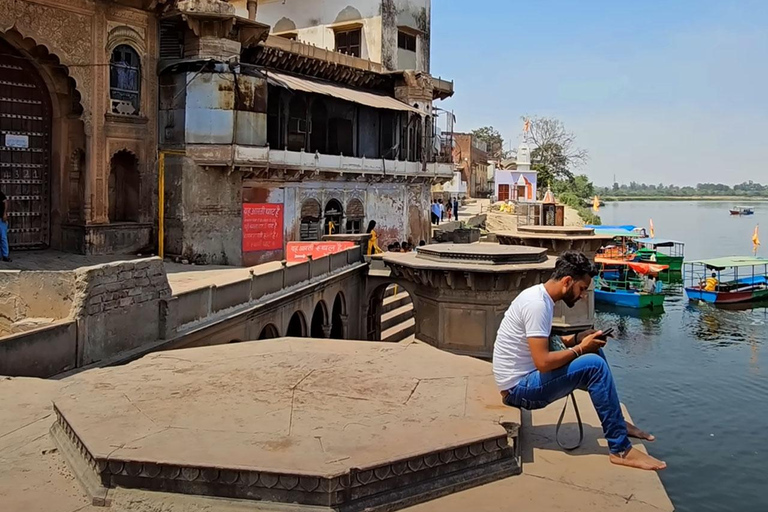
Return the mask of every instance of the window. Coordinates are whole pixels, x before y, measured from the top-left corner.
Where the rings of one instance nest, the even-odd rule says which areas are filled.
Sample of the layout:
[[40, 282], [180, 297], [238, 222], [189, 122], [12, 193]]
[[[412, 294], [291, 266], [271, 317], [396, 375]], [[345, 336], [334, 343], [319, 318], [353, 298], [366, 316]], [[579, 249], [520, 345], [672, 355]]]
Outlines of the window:
[[398, 48], [405, 50], [410, 51], [416, 52], [417, 39], [415, 35], [402, 31], [398, 31]]
[[345, 233], [350, 234], [358, 234], [362, 233], [362, 219], [351, 219], [347, 221]]
[[140, 95], [141, 75], [139, 54], [129, 45], [119, 45], [113, 51], [110, 64], [110, 87], [111, 109], [114, 114], [138, 115], [140, 110]]
[[336, 51], [357, 57], [361, 57], [361, 28], [336, 32]]

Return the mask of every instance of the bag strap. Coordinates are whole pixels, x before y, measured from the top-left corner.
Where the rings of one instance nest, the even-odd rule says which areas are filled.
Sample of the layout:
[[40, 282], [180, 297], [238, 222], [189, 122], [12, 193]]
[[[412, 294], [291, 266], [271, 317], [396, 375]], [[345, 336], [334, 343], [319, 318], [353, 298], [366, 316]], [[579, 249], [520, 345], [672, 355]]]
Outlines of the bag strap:
[[[566, 400], [556, 425], [556, 442], [560, 448], [566, 451], [571, 451], [576, 449], [582, 444], [584, 436], [583, 425], [580, 414], [574, 394], [570, 393]], [[577, 421], [579, 432], [579, 438], [576, 444], [572, 446], [565, 446], [560, 440], [559, 434], [568, 404], [568, 397], [572, 401]]]

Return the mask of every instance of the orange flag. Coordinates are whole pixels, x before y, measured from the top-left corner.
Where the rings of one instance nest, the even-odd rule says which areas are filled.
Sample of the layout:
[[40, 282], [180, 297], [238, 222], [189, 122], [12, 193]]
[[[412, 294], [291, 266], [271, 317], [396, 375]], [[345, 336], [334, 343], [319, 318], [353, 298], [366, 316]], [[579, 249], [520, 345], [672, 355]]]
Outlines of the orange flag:
[[593, 201], [593, 209], [595, 212], [599, 212], [600, 204], [599, 199], [597, 195], [595, 195]]
[[655, 238], [655, 231], [653, 221], [651, 218], [649, 222], [650, 234], [650, 238]]
[[759, 232], [759, 226], [758, 224], [755, 228], [752, 238], [753, 245], [753, 249], [756, 256], [759, 246], [760, 246], [759, 235], [758, 230]]

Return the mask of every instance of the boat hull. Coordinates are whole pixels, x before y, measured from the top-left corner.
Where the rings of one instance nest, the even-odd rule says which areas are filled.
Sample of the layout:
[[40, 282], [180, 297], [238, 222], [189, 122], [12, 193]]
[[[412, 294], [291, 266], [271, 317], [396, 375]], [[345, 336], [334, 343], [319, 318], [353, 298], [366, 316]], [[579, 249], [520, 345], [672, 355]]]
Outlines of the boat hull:
[[599, 303], [610, 304], [623, 307], [639, 309], [654, 309], [663, 307], [665, 295], [661, 294], [651, 294], [634, 291], [627, 291], [623, 290], [609, 291], [595, 289], [594, 294], [595, 302]]
[[768, 299], [768, 289], [728, 292], [706, 291], [696, 288], [686, 288], [685, 291], [690, 301], [701, 301], [713, 304], [732, 304], [756, 301]]

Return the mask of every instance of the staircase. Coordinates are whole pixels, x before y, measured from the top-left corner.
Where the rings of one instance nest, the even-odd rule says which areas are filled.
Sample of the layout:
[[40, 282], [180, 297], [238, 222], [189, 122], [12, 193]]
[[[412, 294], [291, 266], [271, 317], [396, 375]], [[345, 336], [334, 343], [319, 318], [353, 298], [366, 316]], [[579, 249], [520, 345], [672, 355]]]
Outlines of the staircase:
[[381, 319], [381, 340], [387, 342], [399, 342], [411, 336], [415, 333], [415, 320], [412, 300], [407, 292], [401, 288], [397, 288], [396, 285], [390, 285], [386, 290], [384, 294]]

